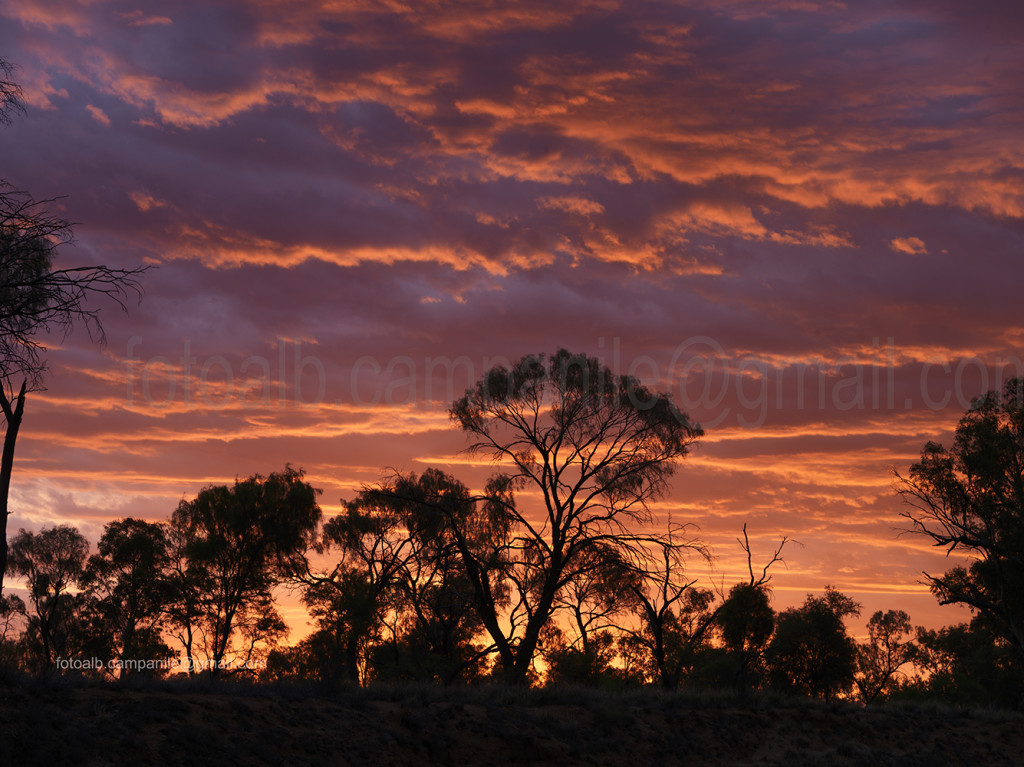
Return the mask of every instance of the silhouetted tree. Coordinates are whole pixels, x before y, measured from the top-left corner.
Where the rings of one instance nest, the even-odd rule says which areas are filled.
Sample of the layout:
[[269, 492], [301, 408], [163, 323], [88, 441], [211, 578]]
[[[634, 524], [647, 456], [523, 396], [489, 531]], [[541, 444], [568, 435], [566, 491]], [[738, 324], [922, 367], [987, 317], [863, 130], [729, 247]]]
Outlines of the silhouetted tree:
[[715, 616], [713, 591], [696, 587], [696, 579], [687, 578], [683, 556], [686, 551], [695, 551], [706, 557], [706, 551], [694, 541], [679, 542], [678, 531], [666, 540], [651, 542], [639, 559], [622, 560], [622, 566], [629, 576], [624, 585], [630, 594], [635, 624], [619, 624], [618, 628], [627, 648], [643, 648], [649, 676], [667, 690], [677, 689], [684, 673], [691, 668], [698, 654], [703, 648]]
[[543, 656], [548, 666], [546, 683], [552, 686], [567, 684], [593, 686], [618, 682], [623, 677], [613, 664], [616, 658], [616, 637], [612, 632], [604, 630], [592, 632], [586, 646], [576, 643], [566, 641], [565, 634], [553, 624], [545, 627], [543, 640], [544, 644]]
[[[496, 608], [495, 583], [486, 577], [476, 554], [460, 542], [460, 556], [473, 587], [480, 616], [495, 645], [507, 681], [524, 684], [532, 664], [541, 634], [555, 610], [557, 597], [574, 578], [595, 542], [613, 551], [636, 550], [642, 545], [636, 531], [651, 522], [648, 504], [664, 492], [677, 462], [703, 433], [666, 396], [648, 391], [633, 378], [616, 376], [595, 359], [560, 351], [550, 357], [525, 357], [510, 367], [496, 366], [449, 409], [452, 417], [472, 439], [470, 450], [487, 455], [508, 468], [491, 479], [491, 513], [496, 519], [495, 528], [505, 531], [505, 539], [486, 555], [503, 563], [502, 580], [510, 590], [510, 608], [503, 613]], [[537, 493], [543, 505], [537, 512], [520, 510], [512, 495], [519, 488]]]
[[21, 650], [19, 640], [22, 634], [22, 624], [27, 612], [26, 606], [20, 596], [8, 594], [0, 597], [0, 666], [17, 666]]
[[[493, 651], [493, 646], [474, 641], [484, 629], [475, 605], [472, 586], [462, 567], [459, 552], [448, 517], [438, 513], [434, 507], [416, 503], [405, 503], [400, 506], [406, 529], [415, 542], [412, 556], [406, 562], [398, 593], [403, 609], [395, 612], [401, 620], [401, 628], [393, 633], [396, 638], [401, 634], [407, 659], [404, 666], [417, 669], [409, 676], [433, 678], [449, 685], [458, 679], [477, 676], [483, 659]], [[463, 484], [435, 469], [428, 469], [418, 477], [410, 476], [406, 480], [416, 496], [428, 496], [436, 502], [446, 494], [445, 503], [464, 526], [476, 513], [477, 507]]]
[[283, 472], [237, 480], [233, 486], [214, 486], [203, 489], [193, 501], [182, 501], [172, 517], [172, 575], [176, 604], [170, 615], [192, 668], [201, 649], [214, 676], [223, 669], [234, 638], [238, 638], [237, 656], [248, 660], [261, 644], [274, 641], [288, 630], [274, 607], [271, 591], [276, 585], [304, 570], [306, 553], [313, 542], [322, 515], [316, 499], [319, 492], [303, 480], [304, 472], [287, 467]]
[[916, 654], [916, 649], [912, 641], [904, 638], [912, 635], [912, 629], [910, 619], [907, 613], [901, 610], [877, 611], [871, 618], [868, 624], [869, 636], [867, 642], [857, 648], [857, 675], [855, 681], [861, 699], [867, 704], [884, 698], [887, 692], [894, 684], [903, 667], [912, 662]]
[[623, 567], [615, 550], [597, 543], [581, 555], [573, 577], [556, 596], [553, 616], [565, 624], [566, 631], [560, 633], [567, 642], [569, 648], [579, 653], [579, 658], [593, 658], [601, 662], [602, 654], [591, 647], [591, 640], [595, 635], [617, 627], [617, 616], [635, 613], [637, 599], [633, 591], [636, 578], [632, 569]]
[[739, 690], [744, 691], [763, 674], [763, 657], [775, 627], [775, 613], [770, 604], [770, 591], [761, 584], [741, 583], [733, 586], [717, 615], [723, 646], [735, 661], [735, 684]]
[[976, 618], [969, 624], [964, 623], [939, 629], [927, 630], [918, 626], [912, 663], [923, 673], [903, 683], [895, 693], [902, 699], [939, 699], [961, 705], [1019, 708], [1024, 704], [1024, 672], [1015, 649], [989, 627]]
[[0, 125], [9, 125], [14, 114], [22, 114], [25, 112], [22, 87], [13, 79], [16, 66], [0, 57]]
[[393, 551], [400, 544], [401, 555], [390, 570], [392, 623], [385, 642], [373, 653], [376, 676], [434, 678], [448, 684], [463, 676], [475, 677], [484, 658], [494, 650], [492, 646], [473, 641], [483, 631], [474, 584], [463, 565], [462, 546], [472, 552], [480, 575], [496, 586], [491, 595], [502, 601], [501, 582], [503, 562], [495, 558], [495, 541], [505, 541], [503, 531], [492, 524], [494, 520], [487, 512], [491, 505], [472, 499], [465, 485], [437, 469], [428, 469], [420, 475], [396, 476], [387, 487], [364, 490], [361, 501], [393, 520], [392, 545], [378, 547], [380, 552]]
[[26, 630], [23, 639], [29, 652], [42, 667], [52, 668], [58, 658], [67, 658], [83, 639], [80, 614], [82, 598], [71, 590], [81, 579], [89, 549], [88, 542], [76, 528], [66, 525], [58, 525], [35, 533], [21, 529], [11, 542], [8, 569], [12, 575], [25, 577], [27, 583], [29, 604], [33, 610], [28, 616]]
[[802, 607], [787, 609], [778, 615], [775, 634], [767, 650], [770, 674], [773, 685], [781, 689], [800, 692], [829, 700], [853, 686], [856, 663], [856, 644], [846, 631], [844, 618], [859, 615], [860, 605], [831, 587], [826, 587], [825, 595], [819, 597], [809, 594]]
[[926, 536], [949, 553], [963, 553], [972, 559], [970, 566], [956, 566], [941, 576], [924, 575], [941, 604], [963, 603], [990, 622], [993, 630], [1011, 644], [1024, 662], [1024, 378], [1008, 381], [1002, 394], [992, 391], [975, 401], [959, 423], [950, 450], [935, 442], [926, 443], [920, 461], [911, 466], [908, 479], [896, 474], [898, 492], [913, 510], [903, 514], [912, 524], [912, 530]]
[[[84, 326], [92, 338], [102, 342], [104, 337], [98, 309], [89, 305], [92, 298], [107, 297], [126, 310], [128, 296], [141, 293], [140, 276], [149, 268], [119, 269], [102, 266], [55, 268], [53, 262], [58, 245], [71, 241], [71, 223], [47, 211], [53, 200], [38, 201], [0, 179], [0, 405], [5, 425], [3, 449], [0, 455], [0, 594], [8, 555], [7, 533], [8, 501], [16, 442], [23, 418], [27, 393], [41, 389], [46, 368], [40, 335], [57, 329], [66, 336], [76, 326]], [[12, 115], [24, 111], [20, 87], [12, 81], [13, 67], [0, 58], [0, 124], [8, 123]]]
[[344, 676], [354, 684], [362, 681], [362, 670], [370, 644], [379, 636], [392, 593], [400, 581], [406, 559], [412, 555], [413, 542], [404, 533], [400, 516], [393, 509], [362, 496], [355, 501], [347, 503], [345, 512], [325, 523], [318, 549], [322, 554], [335, 550], [340, 552], [340, 559], [329, 573], [307, 576], [302, 598], [322, 631], [332, 638], [339, 655], [337, 661], [344, 670]]
[[770, 568], [782, 559], [782, 551], [788, 541], [787, 537], [782, 538], [772, 557], [763, 568], [759, 576], [754, 573], [753, 558], [746, 525], [743, 526], [743, 541], [737, 539], [747, 556], [749, 582], [733, 585], [718, 613], [717, 619], [723, 646], [736, 662], [735, 683], [740, 692], [745, 692], [751, 681], [762, 676], [764, 672], [764, 655], [775, 626], [775, 613], [770, 604]]
[[122, 675], [129, 675], [138, 670], [152, 674], [159, 671], [158, 667], [148, 668], [146, 662], [163, 659], [172, 655], [172, 651], [164, 642], [162, 636], [173, 594], [169, 573], [171, 562], [165, 525], [129, 518], [108, 522], [98, 543], [98, 552], [89, 558], [81, 583], [95, 599], [94, 611], [96, 619], [91, 629], [109, 640], [111, 659], [118, 661]]
[[339, 665], [335, 638], [328, 631], [318, 630], [306, 637], [297, 644], [292, 646], [275, 647], [267, 655], [266, 664], [259, 674], [260, 681], [300, 680], [324, 683], [330, 688], [336, 688], [342, 677]]

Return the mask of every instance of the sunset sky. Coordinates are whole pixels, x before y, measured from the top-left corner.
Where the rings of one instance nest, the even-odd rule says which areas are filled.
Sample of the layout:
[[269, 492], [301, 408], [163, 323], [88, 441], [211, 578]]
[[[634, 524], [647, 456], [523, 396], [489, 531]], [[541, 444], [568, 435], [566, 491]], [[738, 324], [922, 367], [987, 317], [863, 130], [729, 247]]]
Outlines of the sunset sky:
[[699, 567], [703, 585], [735, 583], [746, 566], [735, 540], [747, 522], [756, 557], [769, 557], [780, 535], [798, 539], [775, 574], [777, 608], [832, 584], [873, 610], [899, 607], [929, 626], [962, 620], [962, 611], [937, 607], [919, 577], [950, 566], [926, 541], [903, 536], [891, 470], [905, 472], [929, 438], [946, 442], [971, 398], [1024, 370], [1024, 95], [1024, 17], [1018, 0], [882, 2], [757, 1], [424, 3], [282, 0], [161, 2], [0, 0], [0, 56], [17, 65], [29, 112], [1, 133], [0, 178], [47, 199], [75, 225], [76, 245], [60, 250], [65, 264], [156, 265], [145, 277], [145, 296], [127, 317], [111, 306], [102, 314], [109, 344], [97, 347], [84, 333], [51, 340], [49, 390], [29, 397], [16, 460], [9, 532], [71, 521], [95, 543], [105, 522], [127, 515], [160, 520], [203, 486], [297, 465], [323, 493], [325, 513], [388, 472], [441, 467], [479, 489], [491, 468], [461, 452], [467, 441], [449, 422], [446, 405], [495, 361], [559, 349], [587, 352], [673, 396], [707, 431], [656, 512], [695, 525], [717, 555], [712, 576]]

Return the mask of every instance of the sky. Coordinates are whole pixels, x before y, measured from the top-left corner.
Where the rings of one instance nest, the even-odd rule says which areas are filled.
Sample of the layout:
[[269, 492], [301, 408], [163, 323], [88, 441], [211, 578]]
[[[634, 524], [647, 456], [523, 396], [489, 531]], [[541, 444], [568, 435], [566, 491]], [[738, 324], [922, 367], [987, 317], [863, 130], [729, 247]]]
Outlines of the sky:
[[[790, 538], [774, 577], [776, 608], [788, 607], [830, 584], [874, 610], [904, 608], [916, 623], [934, 626], [963, 620], [964, 612], [937, 605], [920, 579], [953, 563], [923, 539], [905, 535], [892, 472], [905, 473], [929, 439], [946, 443], [972, 398], [1024, 372], [1024, 320], [1020, 300], [1024, 235], [1024, 19], [1017, 0], [865, 2], [726, 0], [715, 2], [403, 2], [0, 0], [0, 56], [17, 65], [28, 113], [0, 132], [0, 176], [75, 223], [75, 244], [60, 250], [64, 265], [150, 266], [141, 303], [102, 309], [106, 346], [81, 333], [49, 339], [47, 390], [29, 396], [16, 459], [8, 532], [72, 522], [95, 543], [107, 521], [126, 516], [161, 519], [204, 486], [294, 466], [304, 468], [329, 516], [361, 488], [389, 474], [438, 466], [478, 489], [493, 468], [464, 452], [467, 441], [450, 423], [446, 405], [492, 365], [530, 354], [583, 351], [673, 397], [706, 431], [654, 510], [663, 522], [690, 523], [715, 554], [712, 571], [694, 562], [703, 586], [742, 580], [747, 563], [736, 541], [746, 523], [756, 561], [767, 561], [782, 536]], [[298, 628], [303, 611], [292, 599], [285, 613]]]

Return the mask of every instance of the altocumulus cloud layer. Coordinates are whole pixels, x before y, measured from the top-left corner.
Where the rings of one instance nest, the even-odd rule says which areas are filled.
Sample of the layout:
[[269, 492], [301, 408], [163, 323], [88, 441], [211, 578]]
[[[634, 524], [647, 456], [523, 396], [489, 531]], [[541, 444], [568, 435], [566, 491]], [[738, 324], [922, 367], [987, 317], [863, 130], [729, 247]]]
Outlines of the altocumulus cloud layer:
[[30, 113], [4, 132], [1, 177], [55, 203], [78, 226], [68, 262], [153, 265], [142, 304], [128, 316], [106, 312], [109, 345], [99, 349], [80, 336], [54, 340], [49, 391], [32, 398], [18, 454], [13, 530], [71, 519], [95, 539], [105, 521], [122, 514], [159, 518], [203, 485], [293, 464], [305, 467], [329, 510], [388, 467], [417, 471], [435, 463], [479, 484], [488, 470], [459, 452], [464, 442], [449, 426], [444, 405], [496, 358], [568, 348], [601, 355], [609, 364], [673, 392], [707, 428], [707, 440], [681, 470], [662, 511], [699, 524], [720, 555], [717, 567], [728, 583], [742, 568], [733, 539], [747, 521], [761, 550], [782, 534], [802, 540], [777, 578], [784, 604], [832, 582], [873, 608], [904, 605], [921, 620], [945, 621], [916, 583], [919, 570], [946, 566], [918, 542], [894, 536], [900, 508], [891, 491], [890, 467], [905, 469], [928, 438], [946, 439], [970, 398], [1020, 370], [1024, 329], [1019, 310], [1024, 204], [1021, 15], [1015, 2], [719, 2], [435, 3], [191, 2], [151, 3], [0, 1], [0, 55], [19, 65]]

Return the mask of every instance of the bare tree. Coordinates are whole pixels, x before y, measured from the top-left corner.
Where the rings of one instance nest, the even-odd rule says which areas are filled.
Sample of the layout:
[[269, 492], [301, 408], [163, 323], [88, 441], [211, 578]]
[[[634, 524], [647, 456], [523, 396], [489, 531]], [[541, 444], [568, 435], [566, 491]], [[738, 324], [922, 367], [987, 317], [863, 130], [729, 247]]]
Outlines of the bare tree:
[[15, 66], [0, 57], [0, 125], [6, 125], [10, 123], [13, 114], [24, 114], [23, 91], [19, 84], [14, 81]]
[[[84, 326], [92, 339], [101, 343], [105, 340], [98, 309], [92, 302], [96, 298], [108, 298], [125, 311], [130, 297], [141, 295], [140, 277], [149, 267], [126, 269], [97, 266], [55, 268], [54, 259], [58, 246], [72, 240], [72, 223], [48, 211], [55, 200], [37, 200], [0, 179], [0, 404], [5, 424], [3, 450], [0, 459], [0, 594], [8, 555], [7, 536], [8, 502], [16, 442], [22, 422], [27, 393], [42, 389], [46, 371], [42, 334], [57, 331], [65, 336], [78, 326]], [[0, 58], [0, 125], [9, 123], [12, 115], [24, 111], [20, 87], [11, 79], [14, 67]]]

